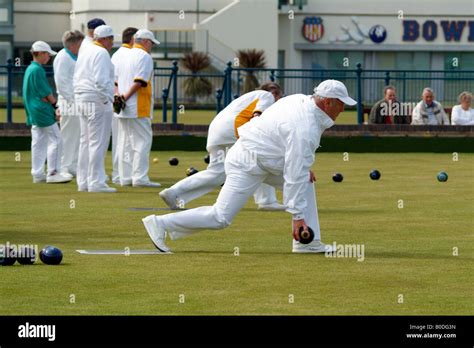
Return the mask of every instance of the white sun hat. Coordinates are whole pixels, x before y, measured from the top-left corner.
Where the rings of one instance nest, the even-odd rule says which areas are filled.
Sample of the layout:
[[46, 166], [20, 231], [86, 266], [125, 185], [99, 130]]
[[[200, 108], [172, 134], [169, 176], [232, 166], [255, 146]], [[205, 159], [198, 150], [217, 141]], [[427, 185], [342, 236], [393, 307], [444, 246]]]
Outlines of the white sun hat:
[[346, 104], [351, 106], [357, 104], [357, 102], [349, 96], [346, 86], [341, 82], [337, 80], [325, 80], [318, 85], [314, 90], [315, 94], [322, 97], [331, 98], [335, 98], [340, 100]]
[[48, 43], [47, 43], [43, 41], [37, 41], [32, 44], [31, 52], [46, 52], [53, 56], [57, 54], [57, 52], [53, 51]]
[[155, 37], [153, 33], [149, 30], [145, 29], [141, 29], [137, 31], [135, 35], [135, 39], [146, 39], [151, 40], [154, 44], [159, 45], [160, 43]]
[[112, 27], [111, 27], [107, 25], [100, 25], [102, 26], [98, 26], [94, 31], [94, 39], [106, 38], [107, 37], [112, 37], [116, 36], [113, 31]]

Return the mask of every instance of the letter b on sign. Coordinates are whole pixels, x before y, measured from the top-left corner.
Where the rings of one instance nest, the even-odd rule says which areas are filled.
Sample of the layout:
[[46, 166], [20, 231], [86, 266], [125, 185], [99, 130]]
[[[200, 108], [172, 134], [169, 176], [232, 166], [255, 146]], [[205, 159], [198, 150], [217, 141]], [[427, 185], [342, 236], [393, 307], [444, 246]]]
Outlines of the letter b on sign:
[[415, 41], [418, 39], [419, 35], [419, 23], [415, 20], [404, 20], [403, 23], [403, 31], [404, 29], [403, 41]]

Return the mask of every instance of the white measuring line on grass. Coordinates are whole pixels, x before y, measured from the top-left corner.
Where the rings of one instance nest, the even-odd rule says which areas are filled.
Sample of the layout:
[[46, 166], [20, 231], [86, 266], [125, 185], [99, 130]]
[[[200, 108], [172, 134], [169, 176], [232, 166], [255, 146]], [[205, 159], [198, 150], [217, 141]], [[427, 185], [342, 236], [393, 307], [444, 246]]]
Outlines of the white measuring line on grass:
[[153, 255], [168, 254], [172, 254], [172, 252], [162, 252], [158, 250], [132, 250], [126, 251], [123, 249], [119, 249], [121, 250], [76, 250], [76, 253], [77, 252], [84, 255]]

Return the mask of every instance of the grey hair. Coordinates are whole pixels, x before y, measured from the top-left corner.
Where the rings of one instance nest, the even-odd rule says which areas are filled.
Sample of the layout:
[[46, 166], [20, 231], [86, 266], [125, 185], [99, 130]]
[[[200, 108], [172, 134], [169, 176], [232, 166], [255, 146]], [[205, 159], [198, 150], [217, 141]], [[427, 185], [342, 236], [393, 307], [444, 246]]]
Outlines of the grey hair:
[[424, 87], [422, 94], [424, 94], [426, 92], [430, 93], [434, 95], [434, 92], [432, 88], [426, 87], [425, 89]]
[[76, 30], [74, 31], [66, 31], [63, 35], [62, 40], [63, 46], [67, 48], [71, 46], [71, 45], [81, 41], [84, 39], [84, 36], [80, 31]]
[[460, 103], [461, 103], [463, 99], [467, 97], [467, 99], [471, 100], [472, 102], [473, 97], [472, 93], [468, 92], [469, 91], [465, 91], [461, 93], [458, 98]]
[[143, 42], [143, 40], [146, 40], [141, 38], [140, 38], [136, 38], [134, 39], [135, 43], [139, 44]]
[[315, 92], [313, 95], [313, 98], [317, 101], [322, 101], [326, 99], [326, 97], [320, 96]]
[[396, 88], [392, 85], [389, 85], [385, 86], [383, 91], [385, 96], [385, 94], [386, 94], [388, 90], [394, 90], [392, 91], [396, 92]]

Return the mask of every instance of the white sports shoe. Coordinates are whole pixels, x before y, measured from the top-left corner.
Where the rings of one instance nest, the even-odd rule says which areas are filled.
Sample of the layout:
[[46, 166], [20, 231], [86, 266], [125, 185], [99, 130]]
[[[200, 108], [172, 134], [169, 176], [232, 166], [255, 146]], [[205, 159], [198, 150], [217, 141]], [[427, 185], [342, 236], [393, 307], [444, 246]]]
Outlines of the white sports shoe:
[[51, 175], [47, 175], [46, 179], [46, 183], [67, 183], [71, 181], [72, 180], [72, 176], [65, 176], [59, 173], [58, 173]]
[[333, 252], [335, 251], [332, 245], [323, 243], [319, 240], [313, 240], [311, 243], [307, 244], [303, 244], [298, 241], [294, 240], [293, 241], [293, 247], [292, 252], [295, 253], [320, 253]]
[[62, 172], [60, 174], [65, 177], [70, 177], [71, 179], [74, 178], [74, 175], [66, 171]]
[[33, 183], [41, 183], [46, 182], [46, 175], [44, 174], [41, 176], [37, 177], [33, 177]]
[[286, 206], [278, 203], [276, 202], [269, 204], [262, 204], [258, 205], [258, 210], [271, 211], [282, 211], [286, 210]]
[[88, 189], [88, 192], [103, 193], [113, 193], [117, 192], [117, 189], [115, 188], [110, 187], [106, 185], [106, 186], [91, 188]]
[[152, 181], [144, 183], [133, 184], [133, 187], [149, 187], [156, 188], [161, 187], [161, 184], [157, 182], [150, 182]]
[[159, 195], [163, 200], [169, 208], [174, 209], [179, 209], [179, 207], [177, 204], [177, 199], [178, 197], [174, 194], [173, 193], [171, 189], [165, 189], [160, 192]]
[[168, 253], [172, 251], [167, 247], [165, 243], [166, 235], [166, 231], [164, 227], [160, 222], [158, 217], [154, 215], [150, 215], [142, 219], [142, 221], [149, 236], [156, 248], [162, 252]]

